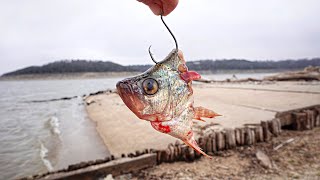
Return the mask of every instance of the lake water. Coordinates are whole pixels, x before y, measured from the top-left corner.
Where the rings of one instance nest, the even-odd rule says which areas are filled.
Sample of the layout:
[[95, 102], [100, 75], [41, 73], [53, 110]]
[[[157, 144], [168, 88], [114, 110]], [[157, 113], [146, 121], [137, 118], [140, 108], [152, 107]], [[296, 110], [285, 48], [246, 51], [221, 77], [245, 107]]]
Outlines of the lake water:
[[[95, 124], [89, 120], [86, 114], [81, 96], [95, 91], [110, 89], [114, 89], [115, 85], [119, 78], [112, 78], [110, 79], [65, 80], [31, 81], [0, 81], [0, 164], [0, 179], [6, 179], [17, 178], [44, 172], [63, 168], [78, 162], [103, 158], [110, 154], [95, 130]], [[58, 101], [38, 103], [32, 103], [29, 101], [51, 99], [64, 97], [79, 96], [78, 98], [66, 101]]]
[[[93, 160], [106, 157], [109, 153], [96, 131], [94, 123], [88, 119], [81, 96], [87, 94], [101, 90], [114, 89], [116, 82], [124, 78], [107, 78], [103, 79], [62, 80], [51, 80], [5, 81], [0, 81], [0, 179], [14, 179], [63, 168], [69, 165], [83, 161]], [[202, 77], [210, 79], [221, 80], [228, 78], [232, 78], [232, 74], [219, 74], [215, 75], [205, 75]], [[51, 99], [78, 96], [78, 98], [65, 101], [39, 102], [35, 103], [29, 101], [35, 101]], [[235, 74], [239, 78], [260, 78], [271, 73], [257, 74], [252, 74]]]

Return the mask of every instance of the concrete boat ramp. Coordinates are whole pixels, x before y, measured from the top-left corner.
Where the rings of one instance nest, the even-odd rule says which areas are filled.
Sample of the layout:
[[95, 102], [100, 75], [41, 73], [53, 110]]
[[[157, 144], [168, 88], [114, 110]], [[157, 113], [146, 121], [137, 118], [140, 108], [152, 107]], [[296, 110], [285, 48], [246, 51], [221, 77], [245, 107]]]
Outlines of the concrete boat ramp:
[[[206, 122], [195, 121], [195, 127], [211, 126], [218, 129], [243, 127], [246, 124], [258, 124], [262, 121], [266, 121], [275, 118], [275, 113], [320, 104], [320, 82], [263, 82], [261, 83], [224, 83], [210, 84], [196, 83], [193, 85], [195, 101], [195, 106], [202, 106], [213, 110], [223, 116], [212, 119], [206, 119]], [[87, 109], [90, 118], [97, 123], [97, 129], [104, 142], [112, 154], [116, 156], [133, 152], [137, 150], [152, 149], [161, 149], [166, 148], [169, 143], [174, 143], [177, 139], [165, 134], [160, 133], [156, 131], [151, 127], [150, 123], [139, 119], [125, 106], [117, 94], [113, 93], [87, 97], [86, 101], [88, 104]]]

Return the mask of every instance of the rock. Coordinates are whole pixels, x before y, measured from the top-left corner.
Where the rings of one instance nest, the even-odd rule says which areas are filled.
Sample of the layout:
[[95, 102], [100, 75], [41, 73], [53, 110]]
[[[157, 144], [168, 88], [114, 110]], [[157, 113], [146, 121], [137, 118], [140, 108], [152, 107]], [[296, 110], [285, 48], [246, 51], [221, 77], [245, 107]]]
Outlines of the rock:
[[132, 179], [132, 174], [130, 173], [128, 174], [124, 174], [116, 177], [117, 180], [125, 180]]
[[114, 180], [113, 176], [111, 175], [113, 174], [109, 174], [103, 179], [106, 180]]
[[272, 163], [268, 156], [263, 152], [261, 150], [257, 150], [256, 155], [255, 153], [256, 157], [261, 165], [263, 167], [267, 169], [273, 168], [272, 167]]

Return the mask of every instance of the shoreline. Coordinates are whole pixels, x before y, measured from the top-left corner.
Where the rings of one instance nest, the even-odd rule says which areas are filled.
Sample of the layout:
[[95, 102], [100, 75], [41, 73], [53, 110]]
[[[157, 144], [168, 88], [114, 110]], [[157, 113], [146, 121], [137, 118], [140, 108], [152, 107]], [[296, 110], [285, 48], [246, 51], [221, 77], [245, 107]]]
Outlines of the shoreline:
[[0, 81], [10, 81], [29, 80], [71, 80], [76, 79], [74, 80], [81, 79], [94, 79], [113, 78], [131, 76], [139, 74], [141, 72], [103, 72], [101, 73], [71, 73], [51, 74], [29, 74], [25, 75], [5, 76], [0, 76]]
[[[101, 141], [105, 148], [107, 152], [107, 153], [106, 157], [110, 157], [112, 154], [109, 149], [107, 145], [104, 140], [104, 139], [101, 135], [101, 133], [98, 128], [98, 121], [95, 121], [94, 118], [93, 120], [89, 114], [88, 108], [87, 107], [88, 105], [85, 100], [88, 97], [85, 97], [84, 101], [85, 103], [83, 104], [84, 106], [85, 111], [87, 120], [91, 121], [92, 122], [94, 126], [98, 137], [97, 138]], [[91, 96], [93, 95], [88, 95]]]

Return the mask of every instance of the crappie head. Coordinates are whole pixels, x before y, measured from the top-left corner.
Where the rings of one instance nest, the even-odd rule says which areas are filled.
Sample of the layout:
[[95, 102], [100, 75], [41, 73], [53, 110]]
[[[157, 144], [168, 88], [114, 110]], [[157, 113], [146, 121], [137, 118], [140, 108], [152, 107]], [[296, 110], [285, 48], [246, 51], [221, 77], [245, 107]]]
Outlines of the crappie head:
[[191, 106], [193, 102], [192, 95], [191, 81], [195, 79], [199, 79], [200, 75], [195, 72], [188, 71], [181, 51], [173, 50], [164, 60], [158, 63], [145, 72], [137, 76], [125, 79], [116, 84], [118, 93], [128, 108], [139, 118], [150, 121], [167, 121], [177, 116], [187, 107]]

